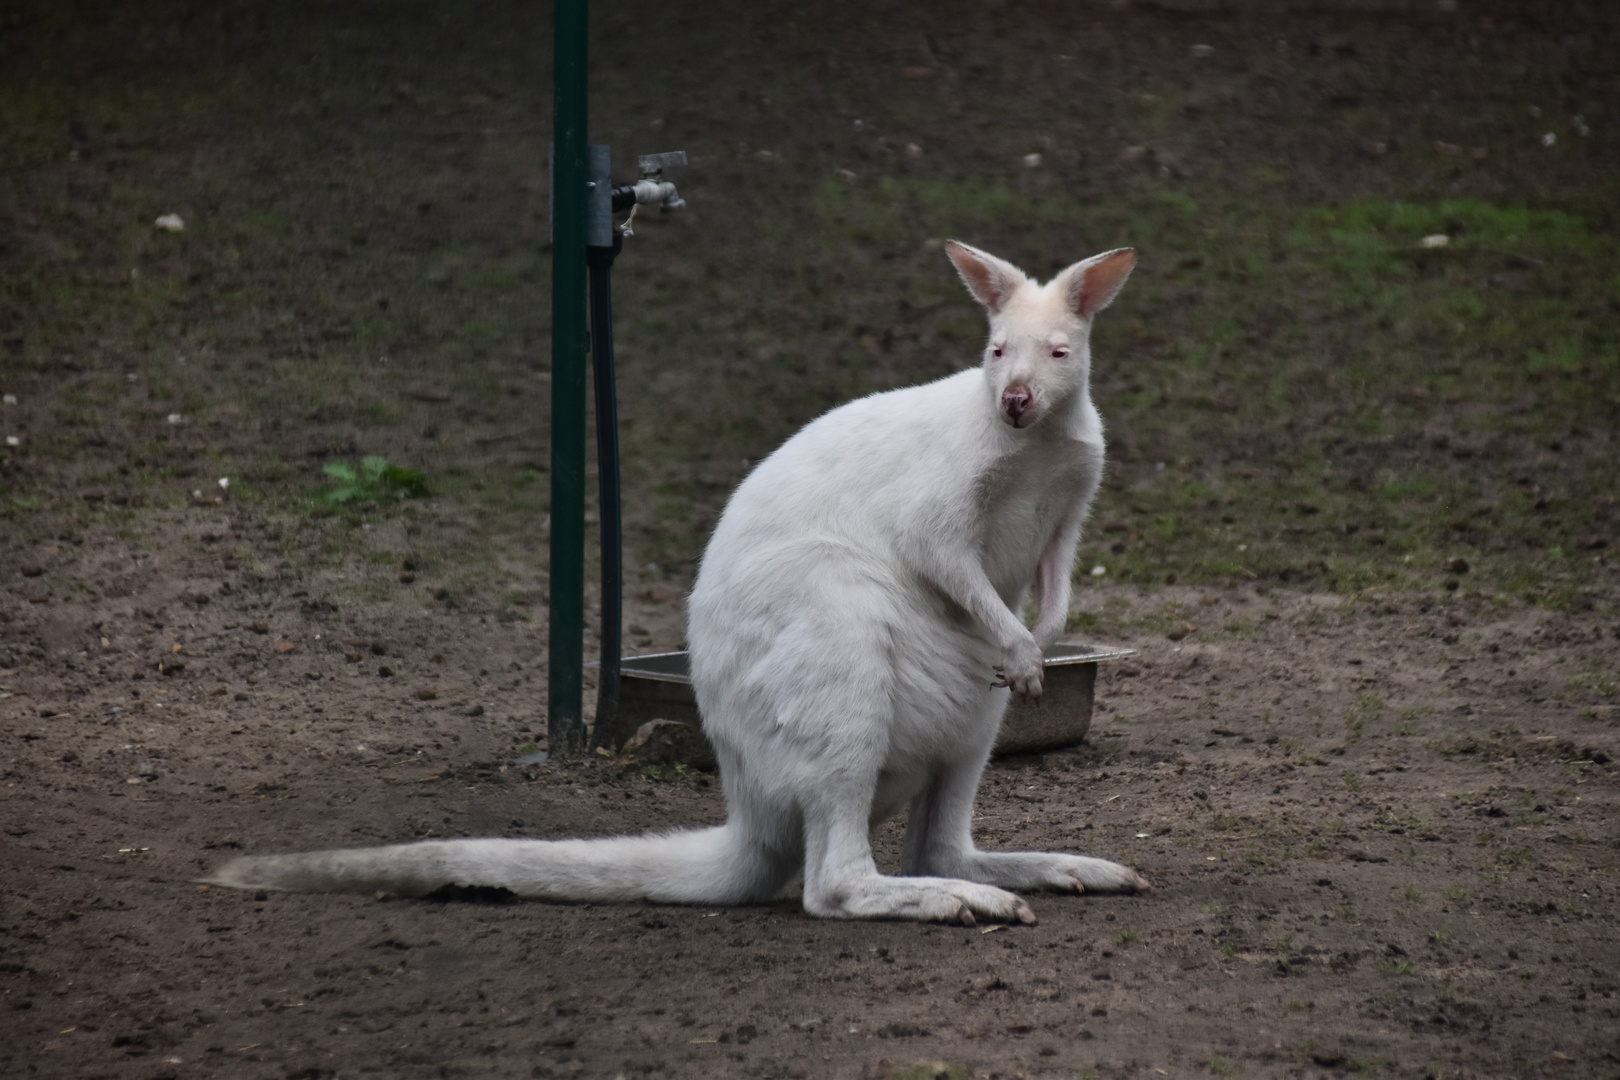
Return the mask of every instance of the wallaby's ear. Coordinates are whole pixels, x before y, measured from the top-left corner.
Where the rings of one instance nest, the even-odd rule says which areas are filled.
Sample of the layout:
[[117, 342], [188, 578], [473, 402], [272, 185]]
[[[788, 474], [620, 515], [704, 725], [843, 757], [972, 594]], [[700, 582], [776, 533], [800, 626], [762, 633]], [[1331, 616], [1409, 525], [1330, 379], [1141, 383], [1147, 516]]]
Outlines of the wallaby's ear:
[[1136, 260], [1134, 249], [1121, 248], [1091, 257], [1068, 268], [1058, 277], [1060, 287], [1071, 310], [1081, 317], [1089, 318], [1107, 306], [1117, 294], [1134, 267]]
[[952, 239], [946, 243], [946, 251], [971, 294], [992, 313], [999, 313], [1009, 296], [1027, 281], [1026, 275], [1012, 264]]

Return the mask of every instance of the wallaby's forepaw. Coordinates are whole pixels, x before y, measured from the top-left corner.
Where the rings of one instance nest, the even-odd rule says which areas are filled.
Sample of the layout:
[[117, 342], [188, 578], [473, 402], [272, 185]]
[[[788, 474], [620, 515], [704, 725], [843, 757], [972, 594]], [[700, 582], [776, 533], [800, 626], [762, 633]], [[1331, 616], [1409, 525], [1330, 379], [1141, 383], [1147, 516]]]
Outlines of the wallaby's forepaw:
[[1043, 658], [1032, 636], [1025, 648], [1021, 648], [994, 669], [998, 680], [991, 684], [992, 688], [1008, 688], [1021, 700], [1038, 703], [1041, 697], [1043, 680]]

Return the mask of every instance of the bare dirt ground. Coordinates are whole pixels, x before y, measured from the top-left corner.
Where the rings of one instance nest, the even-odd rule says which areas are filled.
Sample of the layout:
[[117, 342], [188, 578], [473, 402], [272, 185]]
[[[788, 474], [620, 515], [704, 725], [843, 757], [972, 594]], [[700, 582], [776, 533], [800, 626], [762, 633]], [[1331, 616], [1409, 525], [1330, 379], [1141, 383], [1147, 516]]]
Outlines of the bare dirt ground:
[[[1087, 745], [992, 764], [977, 809], [985, 847], [1082, 851], [1135, 865], [1157, 888], [1132, 898], [1034, 897], [1035, 928], [838, 924], [807, 919], [794, 898], [737, 910], [250, 894], [192, 883], [231, 854], [448, 836], [566, 837], [713, 823], [724, 815], [717, 776], [650, 773], [609, 760], [514, 766], [545, 731], [544, 373], [544, 11], [151, 5], [107, 12], [40, 6], [0, 20], [10, 77], [1, 324], [9, 447], [0, 477], [0, 1076], [71, 1078], [549, 1076], [699, 1077], [1620, 1076], [1620, 684], [1612, 493], [1580, 487], [1611, 451], [1609, 425], [1538, 442], [1507, 463], [1430, 437], [1395, 445], [1435, 473], [1535, 471], [1538, 522], [1582, 536], [1579, 573], [1544, 595], [1503, 584], [1520, 550], [1455, 564], [1451, 539], [1412, 548], [1429, 581], [1329, 589], [1294, 570], [1084, 578], [1072, 636], [1140, 650], [1104, 670]], [[795, 200], [759, 178], [772, 153], [795, 151], [822, 173], [925, 170], [906, 140], [955, 148], [941, 174], [1005, 167], [1032, 199], [1062, 191], [1019, 162], [1032, 144], [1083, 165], [1091, 188], [1277, 169], [1277, 199], [1461, 190], [1500, 198], [1577, 191], [1593, 162], [1525, 148], [1403, 159], [1344, 127], [1345, 94], [1375, 101], [1408, 149], [1433, 142], [1417, 107], [1432, 80], [1452, 111], [1496, 131], [1500, 65], [1565, 90], [1594, 126], [1615, 97], [1611, 17], [1577, 6], [1347, 3], [1303, 10], [1195, 4], [740, 10], [702, 17], [636, 8], [605, 13], [596, 36], [599, 113], [625, 151], [688, 148], [692, 221], [650, 224], [622, 266], [632, 527], [631, 649], [677, 648], [692, 557], [725, 492], [796, 423], [849, 394], [950, 369], [972, 352], [942, 330], [852, 324], [905, 300], [881, 282], [938, 251], [854, 249], [848, 281], [766, 280], [748, 261], [757, 234], [773, 267], [792, 240], [768, 235]], [[1104, 83], [1186, 71], [1211, 41], [1225, 81], [1143, 147], [1091, 100], [1046, 144], [1012, 130], [1053, 103], [1006, 76], [1054, 43]], [[319, 501], [320, 464], [376, 452], [424, 469], [435, 498], [332, 512]], [[787, 364], [747, 324], [750, 293], [784, 293], [805, 309], [765, 335], [845, 337]], [[1131, 522], [1156, 470], [1142, 434], [1097, 508], [1100, 522]], [[1356, 530], [1268, 527], [1298, 567]], [[198, 249], [172, 250], [147, 222], [183, 205]], [[881, 136], [848, 133], [882, 99], [913, 118]], [[682, 289], [702, 302], [639, 325], [632, 312]], [[641, 72], [684, 99], [649, 121]], [[1003, 247], [1086, 255], [1006, 226]], [[801, 80], [826, 112], [781, 109]], [[693, 327], [723, 344], [658, 352]], [[878, 829], [880, 862], [897, 864], [898, 825]], [[849, 347], [870, 366], [851, 372], [817, 358]]]

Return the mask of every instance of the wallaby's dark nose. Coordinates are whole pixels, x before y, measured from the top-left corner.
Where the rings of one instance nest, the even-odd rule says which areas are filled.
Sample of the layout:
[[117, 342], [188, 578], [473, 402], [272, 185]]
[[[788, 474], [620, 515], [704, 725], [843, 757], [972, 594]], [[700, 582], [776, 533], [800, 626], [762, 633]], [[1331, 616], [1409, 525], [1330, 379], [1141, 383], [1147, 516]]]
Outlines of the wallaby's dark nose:
[[1021, 426], [1021, 420], [1030, 409], [1033, 403], [1032, 395], [1027, 387], [1022, 384], [1015, 383], [1006, 387], [1001, 396], [1001, 408], [1006, 417], [1016, 426]]

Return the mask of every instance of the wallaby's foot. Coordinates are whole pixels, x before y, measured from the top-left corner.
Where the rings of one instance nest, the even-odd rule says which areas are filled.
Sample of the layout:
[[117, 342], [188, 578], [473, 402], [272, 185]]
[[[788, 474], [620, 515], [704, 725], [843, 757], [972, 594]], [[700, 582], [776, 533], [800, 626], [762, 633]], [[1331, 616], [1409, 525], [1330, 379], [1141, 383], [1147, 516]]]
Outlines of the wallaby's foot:
[[1112, 892], [1129, 893], [1151, 891], [1151, 885], [1131, 868], [1105, 860], [1082, 856], [1043, 853], [1035, 857], [1043, 863], [1038, 869], [1044, 878], [1040, 887], [1057, 891], [1080, 893], [1087, 892]]
[[901, 919], [975, 926], [980, 919], [988, 922], [1033, 924], [1038, 920], [1026, 902], [1014, 893], [993, 886], [969, 881], [938, 878], [901, 878], [875, 875], [818, 892], [807, 889], [804, 901], [806, 910], [817, 916], [835, 918]]
[[936, 872], [992, 884], [1009, 889], [1033, 890], [1040, 889], [1070, 893], [1101, 892], [1128, 893], [1150, 891], [1152, 886], [1131, 868], [1102, 859], [1059, 853], [1025, 852], [975, 852], [959, 860], [927, 868]]

